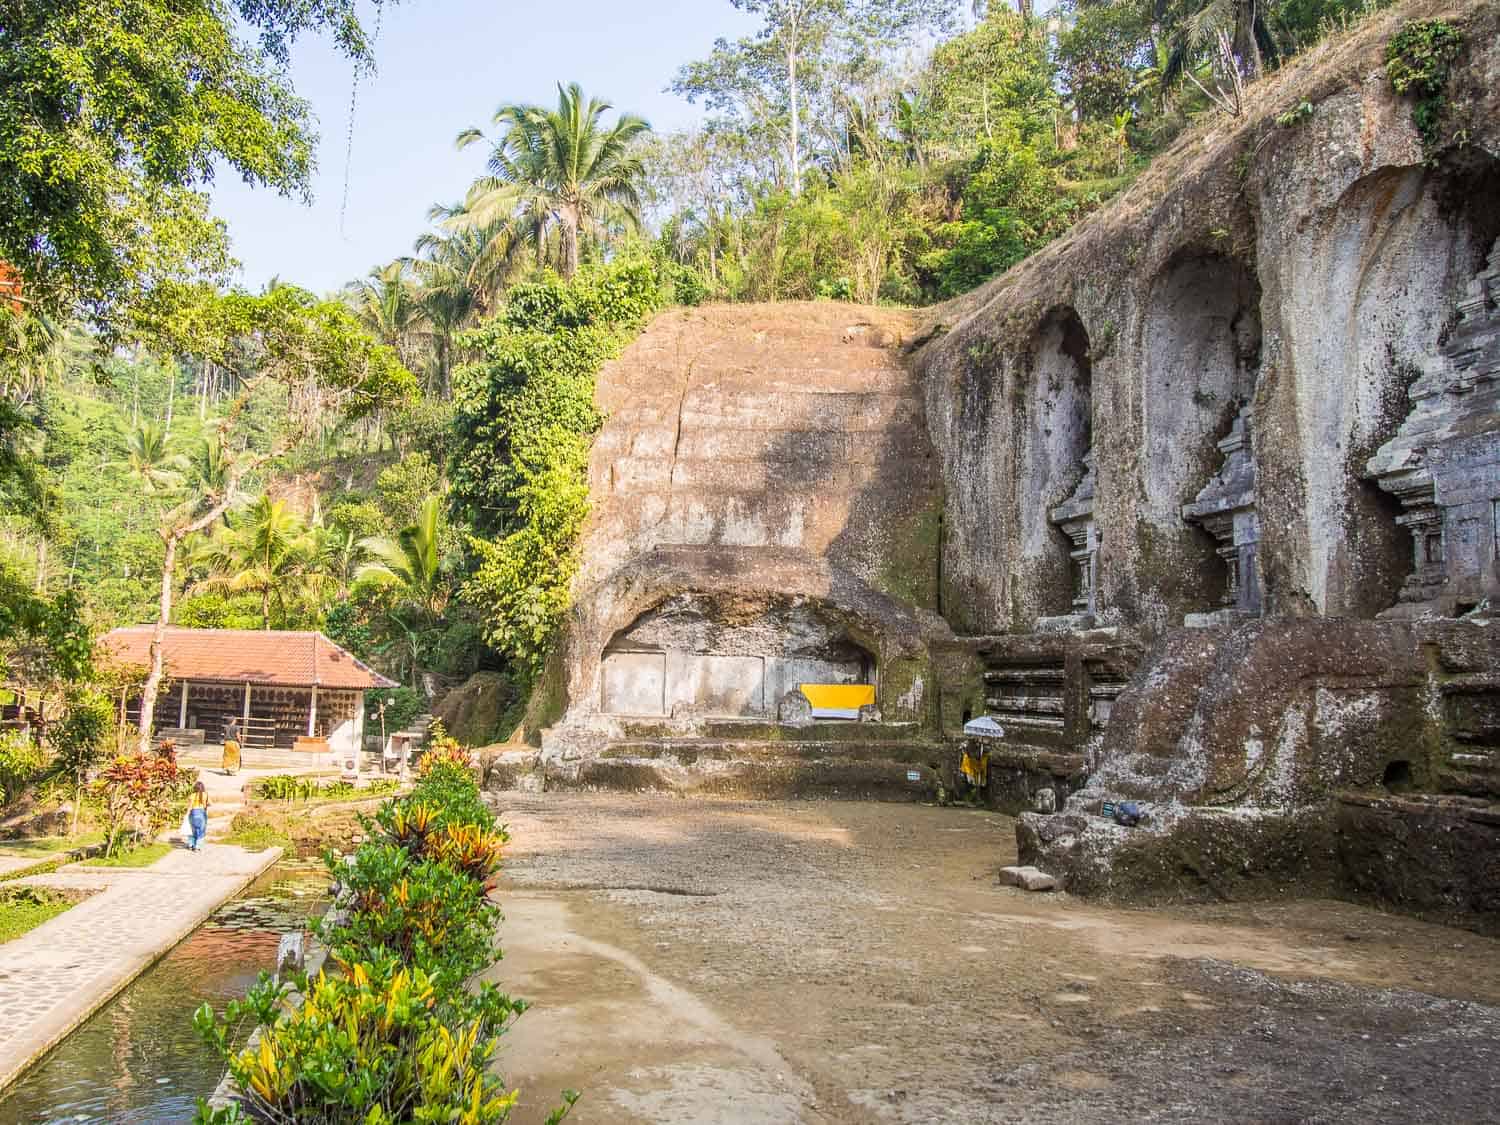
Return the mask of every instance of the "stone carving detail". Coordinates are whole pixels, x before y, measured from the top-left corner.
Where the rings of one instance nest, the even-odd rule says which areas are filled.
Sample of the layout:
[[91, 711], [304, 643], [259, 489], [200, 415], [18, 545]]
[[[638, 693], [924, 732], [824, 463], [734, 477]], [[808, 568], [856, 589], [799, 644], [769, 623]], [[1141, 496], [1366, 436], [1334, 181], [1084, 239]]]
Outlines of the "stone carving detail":
[[1073, 614], [1067, 619], [1072, 624], [1086, 626], [1097, 611], [1097, 574], [1096, 567], [1099, 539], [1093, 515], [1095, 490], [1094, 454], [1091, 448], [1082, 458], [1083, 477], [1068, 498], [1049, 512], [1049, 521], [1060, 529], [1069, 539], [1074, 585], [1072, 604]]
[[1261, 613], [1261, 595], [1257, 561], [1260, 528], [1255, 499], [1255, 466], [1251, 447], [1252, 413], [1248, 403], [1241, 407], [1226, 438], [1217, 443], [1225, 458], [1220, 471], [1181, 512], [1186, 521], [1199, 524], [1216, 539], [1216, 554], [1226, 563], [1226, 584], [1219, 611], [1208, 614], [1189, 614], [1188, 625], [1226, 623], [1239, 615], [1256, 616]]
[[1496, 562], [1500, 512], [1500, 243], [1497, 239], [1482, 270], [1471, 281], [1457, 307], [1459, 319], [1441, 353], [1425, 362], [1409, 393], [1413, 406], [1394, 438], [1381, 447], [1367, 463], [1365, 475], [1400, 501], [1403, 511], [1396, 521], [1412, 535], [1413, 566], [1394, 607], [1381, 616], [1452, 615], [1500, 593]]

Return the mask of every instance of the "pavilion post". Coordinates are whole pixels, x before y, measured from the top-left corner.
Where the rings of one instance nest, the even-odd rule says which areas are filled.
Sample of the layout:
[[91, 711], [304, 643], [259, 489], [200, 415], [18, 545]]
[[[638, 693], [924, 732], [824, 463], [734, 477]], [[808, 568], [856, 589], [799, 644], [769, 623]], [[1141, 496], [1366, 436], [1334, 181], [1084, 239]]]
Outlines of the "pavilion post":
[[189, 681], [185, 679], [181, 681], [181, 695], [179, 713], [179, 721], [178, 725], [179, 729], [186, 729], [188, 714], [187, 709], [188, 703]]
[[251, 713], [251, 684], [247, 681], [244, 686], [244, 695], [242, 715], [242, 740], [248, 733], [248, 726]]
[[318, 704], [318, 688], [315, 683], [311, 689], [310, 707], [309, 712], [307, 735], [310, 738], [315, 737], [316, 731], [317, 710]]

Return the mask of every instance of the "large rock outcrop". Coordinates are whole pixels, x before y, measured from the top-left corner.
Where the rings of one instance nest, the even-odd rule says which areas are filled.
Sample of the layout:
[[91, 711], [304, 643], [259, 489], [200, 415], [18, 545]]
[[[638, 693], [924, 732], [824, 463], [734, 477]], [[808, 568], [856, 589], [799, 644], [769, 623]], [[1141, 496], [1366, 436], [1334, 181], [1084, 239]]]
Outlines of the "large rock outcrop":
[[[783, 776], [788, 758], [759, 744], [785, 741], [777, 710], [799, 683], [870, 683], [876, 687], [876, 710], [913, 740], [923, 737], [933, 702], [930, 646], [951, 636], [936, 610], [937, 549], [942, 509], [936, 459], [928, 440], [923, 397], [900, 351], [910, 328], [906, 313], [825, 302], [782, 306], [724, 306], [677, 310], [660, 316], [600, 377], [597, 398], [608, 419], [593, 448], [590, 470], [592, 504], [564, 647], [562, 716], [543, 742], [557, 783], [624, 778], [635, 784], [700, 789], [696, 774], [709, 771], [723, 791], [728, 761], [738, 777], [745, 762], [772, 758]], [[902, 792], [929, 792], [931, 770], [909, 783], [904, 764], [922, 755], [908, 743], [887, 770]], [[870, 724], [846, 724], [840, 745], [868, 743]]]
[[[1068, 800], [1057, 815], [1026, 814], [1021, 832], [1023, 858], [1050, 866], [1075, 890], [1136, 896], [1216, 893], [1295, 877], [1368, 890], [1400, 865], [1339, 844], [1337, 827], [1389, 815], [1404, 834], [1447, 817], [1490, 850], [1449, 882], [1468, 886], [1494, 868], [1500, 765], [1500, 646], [1489, 617], [1500, 583], [1500, 10], [1485, 3], [1403, 3], [1257, 83], [1244, 116], [1207, 121], [1188, 133], [1124, 195], [1063, 238], [976, 292], [921, 316], [913, 355], [946, 488], [941, 606], [981, 657], [986, 709], [1010, 721], [992, 752], [1004, 779], [1055, 771]], [[1460, 27], [1466, 45], [1449, 83], [1441, 143], [1429, 150], [1384, 72], [1386, 43], [1406, 19], [1442, 18]], [[1063, 673], [1067, 636], [1114, 646], [1113, 676], [1132, 653], [1139, 662], [1125, 684]], [[1124, 799], [1143, 805], [1145, 826], [1125, 829], [1100, 814]], [[1108, 700], [1107, 726], [1062, 721]], [[1390, 901], [1419, 906], [1430, 903], [1391, 883]], [[1057, 762], [1082, 762], [1065, 779]]]
[[[1254, 86], [1244, 115], [1202, 120], [1120, 197], [1052, 245], [972, 294], [918, 315], [828, 303], [681, 310], [662, 315], [600, 380], [599, 402], [610, 417], [591, 459], [592, 513], [564, 645], [550, 673], [553, 718], [540, 755], [548, 784], [614, 784], [706, 792], [925, 795], [951, 776], [967, 720], [991, 714], [989, 799], [1023, 815], [1022, 856], [1051, 866], [1073, 890], [1134, 896], [1224, 894], [1292, 879], [1437, 911], [1490, 910], [1500, 814], [1500, 646], [1490, 614], [1500, 580], [1500, 10], [1487, 3], [1415, 0], [1370, 18]], [[1429, 150], [1384, 72], [1386, 44], [1405, 19], [1441, 18], [1460, 26], [1466, 46], [1449, 81], [1441, 142]], [[878, 700], [854, 722], [812, 722], [794, 687], [806, 682], [874, 683]], [[1348, 836], [1384, 818], [1399, 845], [1384, 850]], [[1127, 829], [1104, 814], [1124, 799], [1142, 805], [1143, 824]], [[1451, 832], [1465, 848], [1420, 848], [1424, 831]]]

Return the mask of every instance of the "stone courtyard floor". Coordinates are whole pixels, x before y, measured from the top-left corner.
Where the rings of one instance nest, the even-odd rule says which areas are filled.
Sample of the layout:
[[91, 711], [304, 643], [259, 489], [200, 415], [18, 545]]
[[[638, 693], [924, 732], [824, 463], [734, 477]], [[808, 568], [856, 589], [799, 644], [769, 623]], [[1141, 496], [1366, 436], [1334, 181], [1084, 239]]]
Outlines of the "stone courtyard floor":
[[0, 945], [0, 1089], [131, 980], [200, 924], [214, 909], [241, 890], [279, 858], [280, 848], [253, 853], [231, 846], [211, 843], [200, 855], [178, 847], [150, 867], [135, 869], [69, 865], [47, 874], [21, 877], [18, 883], [92, 891], [88, 899], [14, 940]]
[[823, 1122], [1500, 1122], [1500, 941], [1339, 902], [1285, 901], [1147, 910], [1118, 909], [996, 886], [996, 868], [1015, 859], [1013, 820], [987, 812], [883, 804], [694, 802], [664, 797], [504, 794], [499, 805], [514, 837], [501, 890], [503, 959], [490, 974], [506, 989], [535, 1003], [506, 1037], [498, 1066], [522, 1095], [516, 1125], [539, 1123], [564, 1087], [584, 1092], [569, 1124]]

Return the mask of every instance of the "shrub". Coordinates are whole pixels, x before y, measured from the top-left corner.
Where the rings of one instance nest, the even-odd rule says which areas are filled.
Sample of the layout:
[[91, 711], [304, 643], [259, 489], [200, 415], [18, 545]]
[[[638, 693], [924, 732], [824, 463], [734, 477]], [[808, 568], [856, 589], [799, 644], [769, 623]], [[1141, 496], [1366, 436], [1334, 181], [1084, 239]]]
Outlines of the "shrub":
[[191, 783], [179, 768], [173, 755], [169, 753], [120, 755], [104, 768], [94, 786], [94, 792], [102, 805], [106, 822], [106, 858], [111, 856], [122, 831], [131, 825], [147, 840], [153, 839], [179, 816], [186, 795], [182, 790]]
[[18, 796], [22, 788], [37, 776], [45, 764], [45, 759], [39, 747], [24, 733], [17, 731], [0, 731], [0, 805]]
[[[505, 1121], [517, 1098], [490, 1069], [501, 1031], [527, 1007], [487, 983], [472, 988], [473, 977], [499, 956], [493, 939], [500, 911], [487, 900], [485, 881], [497, 870], [506, 836], [481, 798], [462, 749], [443, 747], [410, 795], [388, 801], [364, 824], [374, 837], [347, 862], [324, 858], [337, 881], [339, 910], [318, 925], [319, 935], [331, 950], [338, 971], [277, 984], [268, 974], [218, 1018], [207, 1003], [193, 1017], [200, 1034], [220, 1053], [255, 1119], [335, 1125], [446, 1122], [487, 1125]], [[197, 1122], [224, 1125], [246, 1120], [238, 1106], [214, 1112], [200, 1101]], [[230, 1032], [245, 1019], [260, 1029], [253, 1048], [231, 1051]], [[548, 1121], [560, 1121], [577, 1099], [570, 1091]], [[293, 987], [305, 998], [297, 1007], [284, 1003]]]
[[[264, 976], [244, 1001], [230, 1004], [223, 1023], [201, 1009], [194, 1017], [201, 1034], [227, 1054], [227, 1026], [249, 1014], [265, 1029], [254, 1048], [230, 1057], [229, 1070], [257, 1113], [272, 1121], [382, 1124], [396, 1122], [459, 1122], [477, 1125], [505, 1121], [517, 1098], [516, 1092], [507, 1093], [488, 1069], [498, 1043], [490, 1028], [512, 1015], [512, 1007], [492, 989], [471, 1001], [464, 1019], [443, 1010], [441, 984], [421, 968], [407, 968], [390, 959], [374, 964], [355, 963], [339, 976], [321, 974], [307, 985], [304, 1001], [291, 1018], [278, 1018], [275, 1012], [285, 989]], [[244, 1119], [230, 1111], [211, 1115], [200, 1102], [198, 1121], [220, 1123]]]
[[1439, 141], [1438, 125], [1447, 103], [1443, 93], [1453, 65], [1462, 49], [1463, 37], [1458, 29], [1441, 20], [1421, 20], [1407, 22], [1386, 45], [1387, 74], [1396, 93], [1414, 97], [1413, 120], [1429, 149]]
[[424, 694], [412, 688], [403, 686], [389, 689], [379, 689], [368, 694], [366, 707], [367, 725], [373, 730], [380, 730], [380, 705], [384, 704], [384, 728], [387, 733], [397, 732], [406, 729], [416, 717], [426, 709], [427, 701]]
[[281, 800], [289, 802], [296, 800], [307, 800], [318, 793], [318, 784], [316, 780], [292, 775], [272, 775], [261, 778], [255, 782], [253, 792], [257, 798], [268, 800]]

